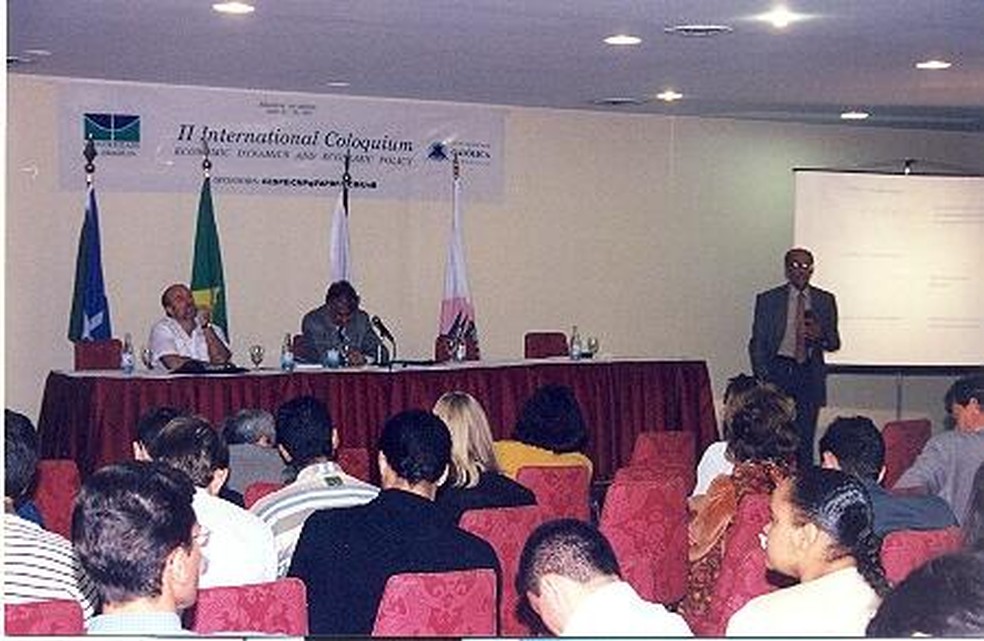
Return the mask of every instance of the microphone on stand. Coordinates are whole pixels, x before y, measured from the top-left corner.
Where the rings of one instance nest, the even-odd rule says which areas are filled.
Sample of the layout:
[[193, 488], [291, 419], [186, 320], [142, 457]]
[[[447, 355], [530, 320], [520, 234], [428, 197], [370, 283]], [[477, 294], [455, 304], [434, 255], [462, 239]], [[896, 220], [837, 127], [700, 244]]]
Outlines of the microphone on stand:
[[383, 322], [378, 315], [373, 315], [370, 320], [371, 323], [379, 333], [382, 338], [389, 341], [392, 345], [393, 351], [390, 361], [395, 360], [397, 349], [395, 339], [393, 335]]

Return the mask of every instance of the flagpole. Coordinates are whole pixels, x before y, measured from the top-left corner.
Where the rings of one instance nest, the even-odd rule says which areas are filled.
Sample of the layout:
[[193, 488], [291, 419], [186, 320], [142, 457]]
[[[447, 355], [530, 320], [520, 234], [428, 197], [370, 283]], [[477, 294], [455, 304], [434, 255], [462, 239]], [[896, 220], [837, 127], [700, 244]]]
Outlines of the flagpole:
[[[207, 140], [204, 135], [201, 138], [203, 154], [202, 166], [203, 180], [210, 183], [210, 171], [212, 167], [212, 163], [210, 159], [210, 148]], [[216, 291], [214, 287], [210, 287], [209, 290], [209, 315], [213, 312], [215, 305], [215, 299]]]

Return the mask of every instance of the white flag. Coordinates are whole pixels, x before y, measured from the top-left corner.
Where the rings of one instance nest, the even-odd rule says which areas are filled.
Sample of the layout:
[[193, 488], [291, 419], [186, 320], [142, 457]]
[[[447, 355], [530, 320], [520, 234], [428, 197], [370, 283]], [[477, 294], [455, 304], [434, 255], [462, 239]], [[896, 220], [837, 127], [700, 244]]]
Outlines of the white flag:
[[452, 198], [453, 203], [452, 222], [448, 248], [440, 322], [440, 334], [448, 336], [466, 336], [477, 343], [474, 308], [470, 299], [461, 229], [460, 194], [460, 179], [456, 170], [454, 176]]
[[330, 258], [331, 282], [336, 282], [340, 280], [351, 280], [350, 255], [349, 233], [347, 220], [348, 216], [345, 206], [344, 197], [344, 191], [339, 193], [332, 220], [330, 246]]

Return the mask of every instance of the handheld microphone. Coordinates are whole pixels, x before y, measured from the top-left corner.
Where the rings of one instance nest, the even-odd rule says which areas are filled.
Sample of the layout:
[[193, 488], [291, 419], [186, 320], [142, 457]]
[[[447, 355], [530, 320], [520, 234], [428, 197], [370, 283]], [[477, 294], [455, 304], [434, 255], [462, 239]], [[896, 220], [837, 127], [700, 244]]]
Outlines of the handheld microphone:
[[371, 318], [371, 323], [379, 333], [381, 337], [391, 342], [395, 342], [395, 339], [393, 335], [384, 324], [380, 317], [374, 314]]

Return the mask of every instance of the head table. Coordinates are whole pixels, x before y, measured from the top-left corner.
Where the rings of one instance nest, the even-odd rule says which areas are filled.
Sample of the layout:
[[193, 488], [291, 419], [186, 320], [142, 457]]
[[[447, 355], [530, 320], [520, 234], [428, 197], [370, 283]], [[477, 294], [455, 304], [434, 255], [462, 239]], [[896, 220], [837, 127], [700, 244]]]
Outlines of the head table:
[[509, 438], [523, 403], [539, 385], [554, 383], [571, 386], [580, 404], [589, 432], [586, 452], [595, 462], [595, 480], [609, 479], [618, 467], [628, 462], [636, 434], [648, 430], [681, 430], [695, 432], [699, 452], [717, 437], [713, 402], [706, 365], [703, 361], [593, 360], [542, 359], [503, 363], [483, 361], [438, 365], [385, 368], [325, 369], [307, 366], [288, 373], [266, 368], [233, 375], [179, 375], [151, 372], [84, 371], [74, 372], [53, 371], [47, 377], [38, 427], [43, 458], [74, 458], [84, 477], [105, 464], [130, 459], [138, 418], [152, 407], [169, 405], [202, 415], [218, 427], [226, 416], [244, 407], [274, 410], [287, 399], [310, 394], [327, 404], [344, 447], [365, 447], [373, 452], [385, 418], [406, 408], [430, 408], [442, 393], [452, 390], [468, 391], [484, 405], [496, 439]]

